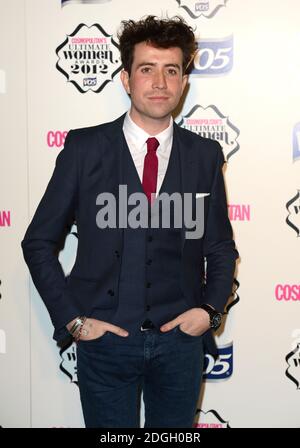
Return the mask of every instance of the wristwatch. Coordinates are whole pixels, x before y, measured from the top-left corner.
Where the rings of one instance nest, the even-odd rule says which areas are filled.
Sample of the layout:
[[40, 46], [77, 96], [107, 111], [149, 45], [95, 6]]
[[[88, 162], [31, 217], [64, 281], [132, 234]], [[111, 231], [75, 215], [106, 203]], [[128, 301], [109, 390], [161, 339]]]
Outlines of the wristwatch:
[[210, 320], [210, 327], [215, 330], [216, 330], [220, 327], [222, 320], [222, 313], [218, 312], [206, 304], [203, 304], [199, 306], [199, 308], [204, 309], [209, 314]]

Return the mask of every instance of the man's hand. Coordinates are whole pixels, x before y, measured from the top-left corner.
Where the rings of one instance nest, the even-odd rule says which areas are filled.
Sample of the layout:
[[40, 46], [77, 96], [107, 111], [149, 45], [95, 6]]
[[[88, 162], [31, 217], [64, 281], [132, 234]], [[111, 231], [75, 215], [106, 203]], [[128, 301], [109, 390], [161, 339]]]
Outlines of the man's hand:
[[[190, 335], [195, 336], [199, 336], [207, 331], [210, 327], [210, 321], [209, 314], [205, 310], [198, 308], [192, 308], [181, 314], [171, 321], [168, 322], [161, 327], [160, 328], [161, 331], [168, 331], [174, 328], [178, 325], [180, 325], [180, 329], [184, 332]], [[183, 324], [182, 326], [179, 324]]]
[[[81, 334], [79, 340], [83, 340], [87, 341], [89, 340], [96, 339], [101, 336], [102, 336], [108, 331], [116, 334], [120, 336], [128, 336], [129, 333], [124, 329], [115, 325], [111, 324], [107, 322], [96, 319], [91, 318], [87, 318], [82, 328]], [[69, 332], [76, 320], [75, 318], [66, 326]]]

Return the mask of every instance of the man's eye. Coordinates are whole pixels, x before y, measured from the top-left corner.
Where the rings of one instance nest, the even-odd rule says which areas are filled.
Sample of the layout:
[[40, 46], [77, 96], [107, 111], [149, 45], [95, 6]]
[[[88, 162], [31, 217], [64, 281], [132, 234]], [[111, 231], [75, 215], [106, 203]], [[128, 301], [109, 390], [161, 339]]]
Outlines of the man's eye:
[[177, 73], [178, 72], [174, 69], [170, 69], [169, 68], [168, 73], [172, 75], [176, 75]]
[[151, 68], [149, 67], [144, 67], [141, 69], [142, 73], [146, 73], [150, 72]]

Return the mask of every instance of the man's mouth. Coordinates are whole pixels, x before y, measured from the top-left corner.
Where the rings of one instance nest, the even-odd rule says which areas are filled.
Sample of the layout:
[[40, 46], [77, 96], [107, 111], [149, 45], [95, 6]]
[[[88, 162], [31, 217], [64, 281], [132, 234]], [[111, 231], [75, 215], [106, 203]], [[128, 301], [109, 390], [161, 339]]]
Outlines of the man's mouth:
[[169, 97], [163, 96], [162, 96], [152, 96], [147, 98], [151, 100], [164, 101], [169, 99]]

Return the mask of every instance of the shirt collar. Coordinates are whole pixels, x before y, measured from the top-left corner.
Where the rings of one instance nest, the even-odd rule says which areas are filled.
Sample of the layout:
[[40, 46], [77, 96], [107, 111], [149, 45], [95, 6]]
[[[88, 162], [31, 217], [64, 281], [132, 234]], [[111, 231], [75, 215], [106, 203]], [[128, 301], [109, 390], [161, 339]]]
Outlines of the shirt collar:
[[167, 149], [168, 145], [171, 141], [173, 136], [173, 119], [171, 115], [170, 120], [169, 126], [158, 134], [154, 136], [150, 135], [135, 123], [130, 116], [129, 110], [127, 112], [124, 120], [123, 129], [126, 134], [135, 145], [135, 146], [141, 150], [149, 137], [156, 137], [160, 144], [157, 151], [163, 152]]

